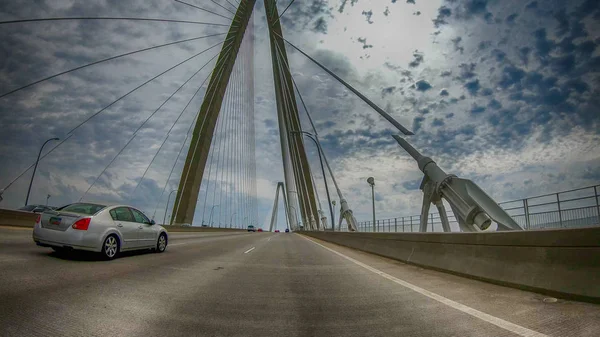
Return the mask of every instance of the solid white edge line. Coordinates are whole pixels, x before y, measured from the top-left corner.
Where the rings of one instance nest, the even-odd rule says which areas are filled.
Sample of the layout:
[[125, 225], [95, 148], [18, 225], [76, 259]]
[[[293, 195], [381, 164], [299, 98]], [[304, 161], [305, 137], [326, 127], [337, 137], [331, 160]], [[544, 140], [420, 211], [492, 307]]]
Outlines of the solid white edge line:
[[248, 250], [243, 253], [246, 254], [250, 252], [256, 248], [254, 247], [253, 247]]
[[454, 301], [432, 292], [414, 285], [408, 282], [404, 281], [354, 259], [310, 239], [302, 235], [303, 238], [317, 245], [350, 261], [359, 266], [364, 268], [389, 280], [412, 290], [425, 296], [435, 300], [453, 308], [509, 331], [521, 336], [530, 337], [549, 337], [546, 335], [541, 333], [521, 326], [491, 315]]

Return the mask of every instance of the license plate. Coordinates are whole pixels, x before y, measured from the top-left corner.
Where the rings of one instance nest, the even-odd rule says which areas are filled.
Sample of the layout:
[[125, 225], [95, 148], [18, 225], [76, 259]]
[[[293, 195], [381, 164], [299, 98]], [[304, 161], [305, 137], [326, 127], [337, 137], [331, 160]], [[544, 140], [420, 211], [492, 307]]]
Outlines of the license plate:
[[49, 221], [50, 224], [53, 225], [60, 225], [62, 219], [58, 217], [51, 217]]

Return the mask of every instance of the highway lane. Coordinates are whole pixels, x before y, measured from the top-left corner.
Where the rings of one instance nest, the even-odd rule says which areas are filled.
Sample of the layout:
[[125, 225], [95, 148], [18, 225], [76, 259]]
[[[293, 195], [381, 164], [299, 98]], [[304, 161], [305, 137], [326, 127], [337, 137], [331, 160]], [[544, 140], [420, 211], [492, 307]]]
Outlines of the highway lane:
[[345, 336], [517, 336], [521, 335], [596, 336], [600, 328], [600, 305], [560, 300], [553, 302], [546, 296], [498, 286], [420, 268], [330, 244], [308, 239], [298, 234], [244, 233], [173, 233], [167, 251], [163, 254], [144, 253], [130, 254], [113, 261], [101, 261], [90, 255], [64, 257], [33, 244], [28, 230], [0, 229], [0, 336]]

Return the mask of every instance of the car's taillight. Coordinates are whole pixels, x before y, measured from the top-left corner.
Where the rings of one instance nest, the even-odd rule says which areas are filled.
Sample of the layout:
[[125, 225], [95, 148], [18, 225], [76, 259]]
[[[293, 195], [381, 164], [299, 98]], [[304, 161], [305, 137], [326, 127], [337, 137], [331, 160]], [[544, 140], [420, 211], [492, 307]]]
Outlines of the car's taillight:
[[88, 230], [89, 225], [91, 220], [91, 218], [83, 218], [73, 223], [72, 227], [73, 229], [82, 230]]
[[41, 215], [38, 215], [36, 219], [36, 224], [40, 223], [41, 219]]

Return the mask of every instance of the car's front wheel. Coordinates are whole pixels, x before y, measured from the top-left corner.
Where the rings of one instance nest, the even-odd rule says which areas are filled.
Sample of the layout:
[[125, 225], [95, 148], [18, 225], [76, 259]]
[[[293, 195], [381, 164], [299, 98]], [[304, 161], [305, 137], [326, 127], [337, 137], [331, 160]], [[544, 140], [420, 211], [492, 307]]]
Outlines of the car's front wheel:
[[111, 260], [115, 258], [118, 254], [120, 248], [119, 241], [116, 235], [112, 234], [105, 238], [102, 248], [102, 253], [105, 258]]
[[163, 233], [161, 233], [158, 239], [157, 244], [156, 251], [159, 253], [161, 253], [165, 251], [167, 246], [167, 238], [165, 234]]

